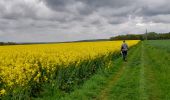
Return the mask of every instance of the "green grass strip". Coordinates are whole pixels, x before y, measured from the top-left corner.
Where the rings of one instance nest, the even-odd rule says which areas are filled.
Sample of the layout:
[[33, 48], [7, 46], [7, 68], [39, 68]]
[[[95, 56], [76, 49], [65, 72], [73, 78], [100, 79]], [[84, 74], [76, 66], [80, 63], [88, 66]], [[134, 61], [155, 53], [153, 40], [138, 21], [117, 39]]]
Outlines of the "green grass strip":
[[[101, 95], [106, 96], [109, 91], [108, 91], [112, 85], [112, 80], [114, 84], [115, 83], [119, 80], [119, 76], [120, 78], [122, 73], [123, 74], [125, 69], [127, 69], [124, 66], [125, 63], [122, 62], [122, 58], [118, 58], [113, 61], [110, 62], [112, 62], [112, 66], [109, 70], [109, 71], [107, 70], [103, 72], [104, 71], [100, 71], [96, 74], [90, 79], [86, 82], [85, 83], [82, 88], [78, 89], [69, 95], [68, 95], [61, 99], [64, 100], [84, 100], [99, 99]], [[134, 49], [133, 47], [131, 51], [130, 49], [129, 55], [133, 54], [134, 51], [136, 51], [136, 47], [134, 47]], [[104, 94], [101, 93], [103, 92]], [[102, 98], [103, 99], [106, 97]], [[108, 86], [109, 85], [111, 86]]]

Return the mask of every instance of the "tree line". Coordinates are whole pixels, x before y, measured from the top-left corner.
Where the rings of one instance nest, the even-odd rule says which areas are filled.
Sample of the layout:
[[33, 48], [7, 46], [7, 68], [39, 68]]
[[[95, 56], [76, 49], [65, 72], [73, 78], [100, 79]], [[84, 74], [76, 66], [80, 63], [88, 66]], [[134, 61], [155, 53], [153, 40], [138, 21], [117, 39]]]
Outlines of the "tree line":
[[18, 43], [12, 42], [0, 42], [0, 45], [16, 45]]
[[6, 45], [16, 45], [23, 44], [21, 45], [32, 44], [40, 44], [55, 43], [63, 43], [78, 42], [88, 42], [101, 41], [116, 40], [146, 40], [144, 39], [151, 40], [157, 40], [170, 39], [170, 32], [168, 33], [163, 33], [149, 32], [150, 33], [140, 34], [133, 34], [121, 35], [113, 37], [112, 37], [109, 39], [99, 39], [85, 40], [74, 41], [66, 42], [43, 42], [35, 43], [37, 42], [33, 43], [22, 43], [8, 42], [0, 42], [0, 44], [1, 46]]
[[163, 33], [149, 32], [150, 33], [140, 34], [133, 34], [121, 35], [109, 38], [111, 39], [109, 40], [146, 40], [144, 39], [151, 40], [157, 40], [170, 39], [170, 32], [168, 33]]

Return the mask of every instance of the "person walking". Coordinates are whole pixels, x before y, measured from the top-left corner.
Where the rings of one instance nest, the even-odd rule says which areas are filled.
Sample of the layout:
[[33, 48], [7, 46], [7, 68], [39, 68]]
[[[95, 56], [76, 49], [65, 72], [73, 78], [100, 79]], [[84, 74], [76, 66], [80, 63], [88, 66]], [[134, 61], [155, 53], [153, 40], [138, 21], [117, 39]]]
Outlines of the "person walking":
[[122, 46], [121, 44], [121, 53], [124, 61], [127, 61], [127, 58], [128, 46], [125, 41], [124, 39]]

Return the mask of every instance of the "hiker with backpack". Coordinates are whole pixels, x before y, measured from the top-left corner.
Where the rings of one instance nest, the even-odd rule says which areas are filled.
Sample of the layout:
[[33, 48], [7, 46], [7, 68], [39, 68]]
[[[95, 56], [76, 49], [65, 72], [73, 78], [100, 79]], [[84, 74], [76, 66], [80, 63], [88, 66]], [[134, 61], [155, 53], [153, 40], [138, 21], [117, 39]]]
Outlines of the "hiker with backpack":
[[127, 58], [128, 46], [125, 41], [124, 39], [122, 46], [121, 44], [121, 53], [124, 61], [127, 61]]

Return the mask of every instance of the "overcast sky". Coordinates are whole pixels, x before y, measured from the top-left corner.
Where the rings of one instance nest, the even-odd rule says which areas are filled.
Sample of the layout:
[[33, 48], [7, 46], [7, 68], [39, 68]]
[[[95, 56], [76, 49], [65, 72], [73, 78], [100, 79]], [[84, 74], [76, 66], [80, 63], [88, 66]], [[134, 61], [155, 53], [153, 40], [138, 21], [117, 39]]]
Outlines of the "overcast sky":
[[5, 42], [9, 41], [18, 42], [41, 42], [68, 41], [89, 39], [106, 38], [113, 36], [124, 34], [139, 34], [144, 33], [146, 28], [150, 31], [161, 32], [161, 33], [166, 32], [170, 32], [170, 0], [0, 0], [0, 40]]

